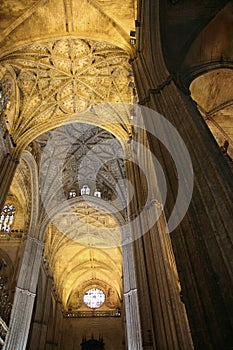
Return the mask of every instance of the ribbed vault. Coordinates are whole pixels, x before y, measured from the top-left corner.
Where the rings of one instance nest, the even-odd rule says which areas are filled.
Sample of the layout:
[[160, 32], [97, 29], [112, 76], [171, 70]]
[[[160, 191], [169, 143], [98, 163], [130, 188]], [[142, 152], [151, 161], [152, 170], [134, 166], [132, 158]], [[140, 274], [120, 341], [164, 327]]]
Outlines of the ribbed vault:
[[[45, 259], [49, 270], [54, 279], [54, 284], [58, 297], [62, 302], [65, 311], [84, 311], [88, 309], [83, 300], [83, 295], [87, 289], [98, 287], [104, 291], [106, 300], [101, 310], [108, 310], [119, 308], [122, 297], [122, 266], [121, 235], [120, 226], [125, 223], [127, 212], [126, 208], [127, 194], [121, 183], [126, 177], [124, 164], [122, 147], [117, 139], [107, 131], [92, 125], [76, 123], [58, 128], [35, 140], [42, 148], [42, 163], [40, 177], [40, 185], [42, 193], [42, 201], [52, 221], [48, 228], [45, 240]], [[81, 195], [81, 189], [84, 184], [90, 187], [90, 194]], [[94, 191], [97, 187], [102, 197], [94, 197]], [[69, 197], [69, 190], [75, 191], [74, 197]]]
[[211, 131], [215, 137], [219, 145], [223, 149], [224, 153], [228, 153], [231, 158], [233, 158], [233, 93], [232, 88], [233, 70], [229, 69], [218, 69], [207, 73], [195, 79], [190, 86], [192, 97], [197, 103], [199, 109]]
[[[48, 230], [45, 243], [45, 258], [51, 273], [54, 279], [54, 284], [58, 297], [61, 301], [65, 310], [71, 309], [74, 311], [78, 311], [87, 309], [83, 302], [83, 295], [87, 289], [97, 287], [102, 289], [107, 297], [109, 293], [115, 297], [108, 298], [108, 302], [104, 307], [105, 309], [109, 307], [116, 308], [120, 306], [120, 301], [122, 298], [122, 257], [121, 248], [117, 247], [97, 248], [93, 245], [89, 244], [85, 245], [69, 238], [60, 232], [53, 224]], [[82, 225], [79, 230], [74, 232], [81, 237], [82, 233], [86, 242], [93, 240], [93, 235], [101, 233], [100, 221], [93, 224], [93, 214], [88, 216], [90, 221], [88, 225]], [[109, 225], [117, 223], [109, 216], [105, 216], [105, 223], [101, 226], [106, 228], [108, 220]], [[88, 227], [93, 226], [97, 225], [95, 233], [90, 235], [87, 233]], [[118, 227], [118, 236], [120, 234]], [[117, 232], [115, 229], [115, 235]]]
[[[12, 117], [12, 110], [5, 113], [9, 131], [17, 147], [23, 148], [39, 134], [64, 123], [69, 123], [70, 117], [74, 115], [77, 121], [87, 121], [88, 117], [83, 117], [78, 114], [95, 105], [106, 103], [129, 103], [133, 102], [133, 79], [130, 66], [128, 62], [129, 56], [127, 52], [109, 43], [83, 39], [67, 38], [28, 45], [9, 54], [2, 58], [2, 64], [11, 71], [12, 77], [10, 84], [16, 89], [16, 99], [14, 117]], [[125, 113], [112, 120], [116, 123], [127, 124], [129, 116]], [[104, 124], [105, 120], [92, 115], [93, 124]]]
[[132, 48], [129, 41], [129, 33], [134, 27], [134, 21], [136, 14], [136, 0], [125, 0], [122, 7], [122, 1], [116, 0], [109, 1], [107, 0], [13, 0], [15, 1], [1, 0], [0, 19], [0, 28], [1, 36], [0, 43], [2, 48], [1, 55], [11, 52], [17, 47], [40, 40], [46, 40], [49, 38], [57, 38], [67, 36], [90, 38], [109, 42], [115, 45], [132, 52]]

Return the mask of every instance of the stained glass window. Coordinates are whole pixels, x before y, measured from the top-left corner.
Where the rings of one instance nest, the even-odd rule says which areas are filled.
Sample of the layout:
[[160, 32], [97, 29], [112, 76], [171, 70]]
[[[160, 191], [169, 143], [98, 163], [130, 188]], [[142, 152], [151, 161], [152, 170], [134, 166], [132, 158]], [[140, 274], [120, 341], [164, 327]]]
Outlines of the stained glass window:
[[101, 195], [101, 190], [100, 192], [97, 188], [94, 192], [94, 196], [97, 197], [99, 197], [100, 199]]
[[5, 205], [2, 210], [0, 218], [0, 231], [5, 232], [10, 232], [11, 226], [13, 222], [15, 213], [15, 209], [13, 205]]
[[84, 302], [88, 307], [93, 308], [98, 308], [104, 303], [105, 299], [105, 295], [102, 290], [95, 288], [88, 290], [84, 295], [84, 299], [83, 297]]
[[74, 190], [70, 190], [72, 191], [69, 191], [68, 197], [69, 199], [74, 198], [77, 196], [77, 192]]
[[88, 185], [83, 185], [83, 187], [81, 189], [81, 195], [90, 195], [90, 187], [89, 189]]

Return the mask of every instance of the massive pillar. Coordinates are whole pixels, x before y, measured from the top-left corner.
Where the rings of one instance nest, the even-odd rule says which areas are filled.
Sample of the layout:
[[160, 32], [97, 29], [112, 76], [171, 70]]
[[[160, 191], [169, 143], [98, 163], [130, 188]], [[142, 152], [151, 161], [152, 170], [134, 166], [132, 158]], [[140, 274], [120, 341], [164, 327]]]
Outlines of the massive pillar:
[[124, 301], [125, 307], [126, 327], [128, 346], [128, 350], [141, 350], [142, 348], [141, 328], [140, 321], [138, 299], [138, 295], [136, 282], [133, 245], [130, 243], [122, 247], [123, 260], [124, 282]]
[[[182, 289], [182, 298], [186, 307], [195, 349], [230, 349], [233, 343], [233, 313], [232, 292], [233, 288], [232, 273], [233, 262], [232, 255], [232, 227], [233, 197], [232, 192], [233, 184], [231, 171], [216, 143], [189, 96], [185, 96], [178, 88], [167, 70], [163, 58], [160, 38], [159, 15], [159, 0], [140, 1], [138, 22], [140, 26], [137, 34], [138, 52], [133, 64], [140, 103], [159, 112], [176, 127], [185, 143], [191, 157], [194, 173], [194, 189], [192, 199], [186, 216], [176, 229], [170, 234]], [[168, 220], [175, 202], [178, 186], [178, 181], [174, 163], [166, 148], [155, 138], [148, 134], [149, 147], [156, 156], [165, 171], [168, 191], [165, 212]], [[159, 278], [158, 272], [148, 276], [143, 270], [146, 260], [151, 259], [149, 263], [151, 271], [156, 270], [157, 266], [152, 257], [153, 242], [139, 246], [137, 255], [142, 262], [138, 261], [139, 270], [138, 275], [139, 279], [145, 278], [144, 289], [141, 285], [141, 294], [146, 292], [142, 290], [147, 288], [153, 301], [157, 285], [153, 282]], [[151, 116], [145, 119], [146, 126], [153, 132], [157, 127], [155, 119]], [[152, 324], [156, 326], [156, 304], [150, 316]], [[169, 316], [167, 311], [161, 313], [162, 321], [166, 322], [165, 318]], [[179, 146], [174, 143], [174, 148]]]
[[27, 346], [28, 349], [45, 349], [45, 345], [47, 333], [49, 315], [51, 307], [52, 280], [46, 273], [43, 264], [40, 270], [40, 274], [37, 289], [37, 294], [34, 311], [34, 316], [31, 323], [30, 335], [29, 340]]
[[43, 243], [34, 238], [28, 237], [26, 242], [23, 259], [20, 271], [13, 304], [8, 332], [3, 349], [6, 350], [22, 350], [26, 348], [31, 319], [36, 292], [37, 284], [43, 249]]
[[[133, 186], [129, 186], [129, 191], [135, 190], [128, 196], [132, 199], [129, 205], [130, 217], [132, 228], [133, 246], [134, 250], [131, 255], [135, 260], [136, 280], [135, 284], [138, 290], [138, 295], [141, 327], [142, 349], [192, 349], [193, 346], [184, 306], [180, 298], [180, 287], [176, 267], [172, 250], [170, 238], [166, 231], [166, 224], [164, 216], [162, 213], [159, 192], [156, 179], [156, 173], [153, 168], [152, 158], [150, 152], [147, 153], [146, 149], [147, 137], [145, 131], [142, 129], [138, 130], [137, 139], [139, 147], [134, 150], [134, 140], [132, 143], [132, 159], [126, 163], [127, 177]], [[142, 149], [139, 145], [143, 145]], [[154, 220], [157, 216], [158, 220]]]
[[40, 273], [37, 290], [37, 294], [36, 303], [32, 320], [29, 339], [27, 345], [27, 349], [38, 350], [50, 349], [59, 348], [61, 333], [62, 316], [61, 303], [57, 299], [54, 294], [54, 288], [52, 276], [50, 275], [49, 270], [45, 263], [41, 264]]

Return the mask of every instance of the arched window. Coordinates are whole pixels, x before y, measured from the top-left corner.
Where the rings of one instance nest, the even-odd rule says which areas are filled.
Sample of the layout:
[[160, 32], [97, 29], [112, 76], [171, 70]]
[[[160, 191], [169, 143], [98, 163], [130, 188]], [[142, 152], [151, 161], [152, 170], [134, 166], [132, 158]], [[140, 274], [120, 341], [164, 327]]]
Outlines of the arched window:
[[68, 194], [68, 199], [74, 198], [78, 195], [77, 194], [76, 190], [70, 190]]
[[101, 191], [100, 191], [97, 189], [95, 189], [94, 194], [95, 197], [101, 198]]
[[83, 300], [86, 305], [91, 308], [98, 308], [104, 303], [105, 299], [105, 295], [103, 291], [97, 288], [95, 288], [88, 290], [84, 295]]
[[15, 209], [13, 205], [5, 205], [2, 210], [0, 220], [0, 230], [3, 232], [10, 232], [11, 226], [12, 226], [15, 214]]
[[81, 195], [90, 195], [90, 187], [89, 189], [88, 185], [83, 185], [83, 187], [81, 189]]

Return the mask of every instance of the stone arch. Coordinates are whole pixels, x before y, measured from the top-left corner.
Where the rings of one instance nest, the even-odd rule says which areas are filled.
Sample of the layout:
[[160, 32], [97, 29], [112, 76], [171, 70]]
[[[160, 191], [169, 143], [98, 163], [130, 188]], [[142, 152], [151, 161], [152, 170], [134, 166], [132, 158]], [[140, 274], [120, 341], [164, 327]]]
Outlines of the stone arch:
[[[136, 13], [136, 1], [125, 1], [124, 6], [124, 12], [118, 4], [110, 4], [103, 1], [98, 3], [92, 0], [87, 3], [85, 2], [86, 21], [83, 21], [83, 13], [84, 7], [82, 2], [73, 2], [71, 8], [62, 1], [46, 1], [42, 0], [33, 5], [27, 5], [18, 10], [17, 15], [12, 17], [3, 33], [1, 40], [4, 48], [3, 54], [5, 55], [17, 47], [43, 39], [44, 40], [51, 39], [55, 37], [76, 37], [93, 38], [111, 42], [133, 53], [134, 49], [130, 43], [130, 32], [135, 26], [134, 22]], [[63, 15], [60, 16], [56, 15], [59, 13]], [[50, 20], [54, 17], [54, 21]], [[99, 23], [103, 24], [100, 27]]]
[[225, 69], [233, 69], [232, 57], [233, 57], [231, 38], [233, 34], [232, 15], [232, 10], [233, 6], [231, 1], [225, 5], [199, 34], [191, 44], [181, 65], [180, 77], [180, 81], [185, 90], [188, 91], [189, 87], [193, 80], [204, 74], [214, 70]]
[[[123, 226], [127, 223], [125, 219], [115, 206], [110, 204], [109, 202], [96, 197], [91, 196], [89, 197], [85, 196], [85, 200], [83, 195], [78, 197], [76, 197], [69, 200], [69, 206], [81, 203], [87, 203], [92, 205], [92, 206], [104, 211], [107, 213], [111, 212], [113, 216], [119, 226]], [[62, 203], [61, 205], [55, 208], [50, 212], [48, 216], [45, 217], [41, 224], [40, 235], [40, 240], [44, 241], [44, 236], [49, 225], [56, 217], [58, 215], [62, 213], [65, 213], [68, 208], [69, 210], [69, 207], [67, 207], [66, 203]]]
[[28, 167], [30, 174], [31, 195], [32, 196], [31, 201], [30, 223], [29, 226], [29, 235], [33, 237], [35, 235], [36, 229], [38, 223], [39, 207], [39, 196], [38, 175], [38, 170], [37, 165], [35, 160], [29, 151], [25, 150], [22, 154], [22, 158], [26, 163]]
[[233, 121], [233, 94], [231, 88], [233, 76], [233, 70], [226, 68], [215, 69], [205, 73], [193, 80], [190, 86], [191, 96], [197, 104], [199, 111], [206, 123], [230, 165], [232, 163], [231, 159], [233, 159], [233, 133], [231, 128]]

